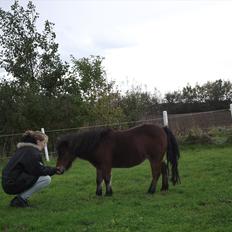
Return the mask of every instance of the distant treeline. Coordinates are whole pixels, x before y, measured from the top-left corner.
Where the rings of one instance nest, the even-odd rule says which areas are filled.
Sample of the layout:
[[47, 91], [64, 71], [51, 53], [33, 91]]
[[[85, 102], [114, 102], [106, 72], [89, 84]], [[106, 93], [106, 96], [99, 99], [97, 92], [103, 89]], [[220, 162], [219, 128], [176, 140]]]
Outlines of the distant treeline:
[[58, 45], [55, 41], [56, 36], [53, 30], [54, 24], [46, 21], [44, 25], [44, 29], [41, 33], [37, 31], [36, 22], [39, 17], [32, 2], [29, 2], [25, 10], [16, 0], [9, 12], [0, 9], [0, 67], [4, 69], [8, 75], [0, 80], [0, 134], [21, 132], [28, 128], [35, 129], [44, 127], [48, 130], [55, 129], [76, 127], [99, 124], [116, 123], [124, 121], [136, 121], [148, 115], [159, 115], [164, 109], [171, 113], [181, 113], [205, 111], [228, 108], [232, 97], [232, 83], [221, 79], [192, 87], [188, 85], [181, 90], [167, 93], [162, 99], [157, 91], [151, 93], [142, 91], [139, 87], [134, 87], [122, 94], [119, 90], [115, 90], [115, 83], [107, 81], [107, 77], [103, 64], [104, 57], [93, 56], [76, 59], [73, 55], [70, 64], [62, 61], [58, 52]]
[[174, 91], [165, 95], [163, 107], [168, 109], [169, 113], [183, 113], [198, 112], [215, 110], [224, 109], [228, 109], [230, 104], [232, 101], [232, 83], [229, 81], [224, 81], [220, 79], [215, 81], [209, 81], [202, 85], [196, 85], [194, 88], [188, 85], [180, 91]]

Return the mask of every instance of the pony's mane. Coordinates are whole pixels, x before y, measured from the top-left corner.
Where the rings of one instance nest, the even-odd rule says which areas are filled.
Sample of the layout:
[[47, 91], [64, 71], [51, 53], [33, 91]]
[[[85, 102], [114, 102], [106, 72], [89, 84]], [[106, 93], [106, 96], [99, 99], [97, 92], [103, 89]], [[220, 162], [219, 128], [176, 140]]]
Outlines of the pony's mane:
[[69, 149], [70, 153], [77, 155], [80, 154], [89, 154], [93, 152], [102, 140], [103, 139], [113, 130], [109, 128], [96, 128], [94, 129], [81, 131], [77, 133], [67, 134], [62, 136], [58, 141], [56, 146], [59, 151], [59, 147], [64, 146], [62, 145], [67, 144], [67, 148]]

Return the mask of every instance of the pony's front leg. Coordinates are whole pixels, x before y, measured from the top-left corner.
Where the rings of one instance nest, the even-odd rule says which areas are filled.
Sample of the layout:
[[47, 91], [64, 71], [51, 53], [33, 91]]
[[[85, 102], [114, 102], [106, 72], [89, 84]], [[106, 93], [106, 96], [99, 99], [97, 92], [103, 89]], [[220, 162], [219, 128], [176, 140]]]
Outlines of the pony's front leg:
[[102, 174], [102, 170], [98, 169], [95, 171], [97, 171], [96, 176], [96, 182], [97, 186], [96, 193], [97, 196], [102, 196], [102, 185], [103, 179]]
[[112, 196], [113, 193], [111, 185], [111, 169], [109, 170], [105, 170], [103, 173], [103, 177], [106, 187], [106, 191], [105, 196]]

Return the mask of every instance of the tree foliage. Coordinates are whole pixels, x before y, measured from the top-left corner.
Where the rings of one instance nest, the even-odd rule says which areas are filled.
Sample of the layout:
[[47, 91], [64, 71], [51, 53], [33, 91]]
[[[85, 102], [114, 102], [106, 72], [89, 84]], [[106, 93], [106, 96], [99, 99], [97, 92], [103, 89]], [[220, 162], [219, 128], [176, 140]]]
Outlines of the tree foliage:
[[126, 94], [121, 97], [120, 105], [127, 119], [127, 121], [135, 121], [140, 120], [145, 117], [149, 115], [154, 115], [158, 113], [159, 113], [158, 106], [160, 100], [157, 93], [151, 94], [152, 93], [142, 91], [140, 87], [138, 86], [131, 90], [126, 92]]
[[[103, 63], [104, 58], [100, 56], [92, 56], [79, 59], [72, 57], [72, 62], [70, 75], [70, 79], [75, 80], [75, 82], [78, 87], [79, 91], [78, 93], [82, 101], [82, 112], [85, 116], [89, 124], [99, 123], [102, 124], [106, 124], [110, 122], [114, 122], [122, 119], [122, 112], [120, 108], [115, 104], [118, 98], [118, 94], [113, 92], [113, 83], [107, 81], [106, 77], [106, 73], [104, 68]], [[114, 105], [116, 107], [111, 107]]]
[[62, 86], [62, 77], [66, 72], [68, 67], [67, 64], [62, 62], [58, 53], [58, 45], [55, 41], [56, 34], [53, 31], [53, 24], [48, 21], [45, 22], [43, 33], [38, 33], [36, 26], [37, 19], [39, 18], [39, 14], [35, 11], [35, 7], [31, 1], [28, 2], [26, 9], [19, 5], [18, 0], [16, 0], [11, 7], [11, 11], [7, 12], [0, 8], [0, 28], [1, 32], [0, 43], [1, 48], [0, 55], [0, 67], [4, 68], [9, 75], [10, 75], [22, 86], [33, 88], [33, 91], [41, 91], [48, 95], [55, 95], [57, 90]]
[[90, 102], [94, 102], [98, 99], [103, 95], [109, 93], [112, 88], [112, 83], [108, 83], [106, 79], [106, 73], [102, 64], [104, 58], [99, 56], [93, 56], [93, 55], [87, 58], [86, 57], [79, 59], [72, 57], [72, 64], [73, 62], [72, 71], [72, 75], [75, 76], [79, 86], [79, 89], [81, 89], [81, 93], [83, 100]]
[[169, 109], [169, 112], [178, 113], [194, 112], [199, 111], [203, 111], [221, 109], [228, 108], [229, 103], [231, 102], [232, 96], [232, 83], [229, 81], [224, 81], [220, 79], [215, 81], [209, 81], [201, 86], [197, 84], [193, 87], [188, 85], [181, 90], [183, 91], [177, 91], [171, 92], [166, 94], [164, 99], [165, 103], [163, 106]]

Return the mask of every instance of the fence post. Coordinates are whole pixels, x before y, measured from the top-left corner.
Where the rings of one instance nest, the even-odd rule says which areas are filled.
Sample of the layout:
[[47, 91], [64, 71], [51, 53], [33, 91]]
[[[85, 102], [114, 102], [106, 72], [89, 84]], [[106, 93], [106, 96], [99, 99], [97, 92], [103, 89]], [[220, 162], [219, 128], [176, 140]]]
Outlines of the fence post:
[[[48, 152], [47, 143], [44, 148], [45, 153], [45, 157], [47, 161], [50, 161], [49, 158]], [[41, 132], [45, 134], [45, 132], [44, 128], [41, 128]]]
[[230, 108], [231, 116], [232, 118], [232, 104], [230, 104]]
[[167, 126], [168, 128], [168, 116], [167, 111], [163, 111], [163, 122], [164, 126]]

